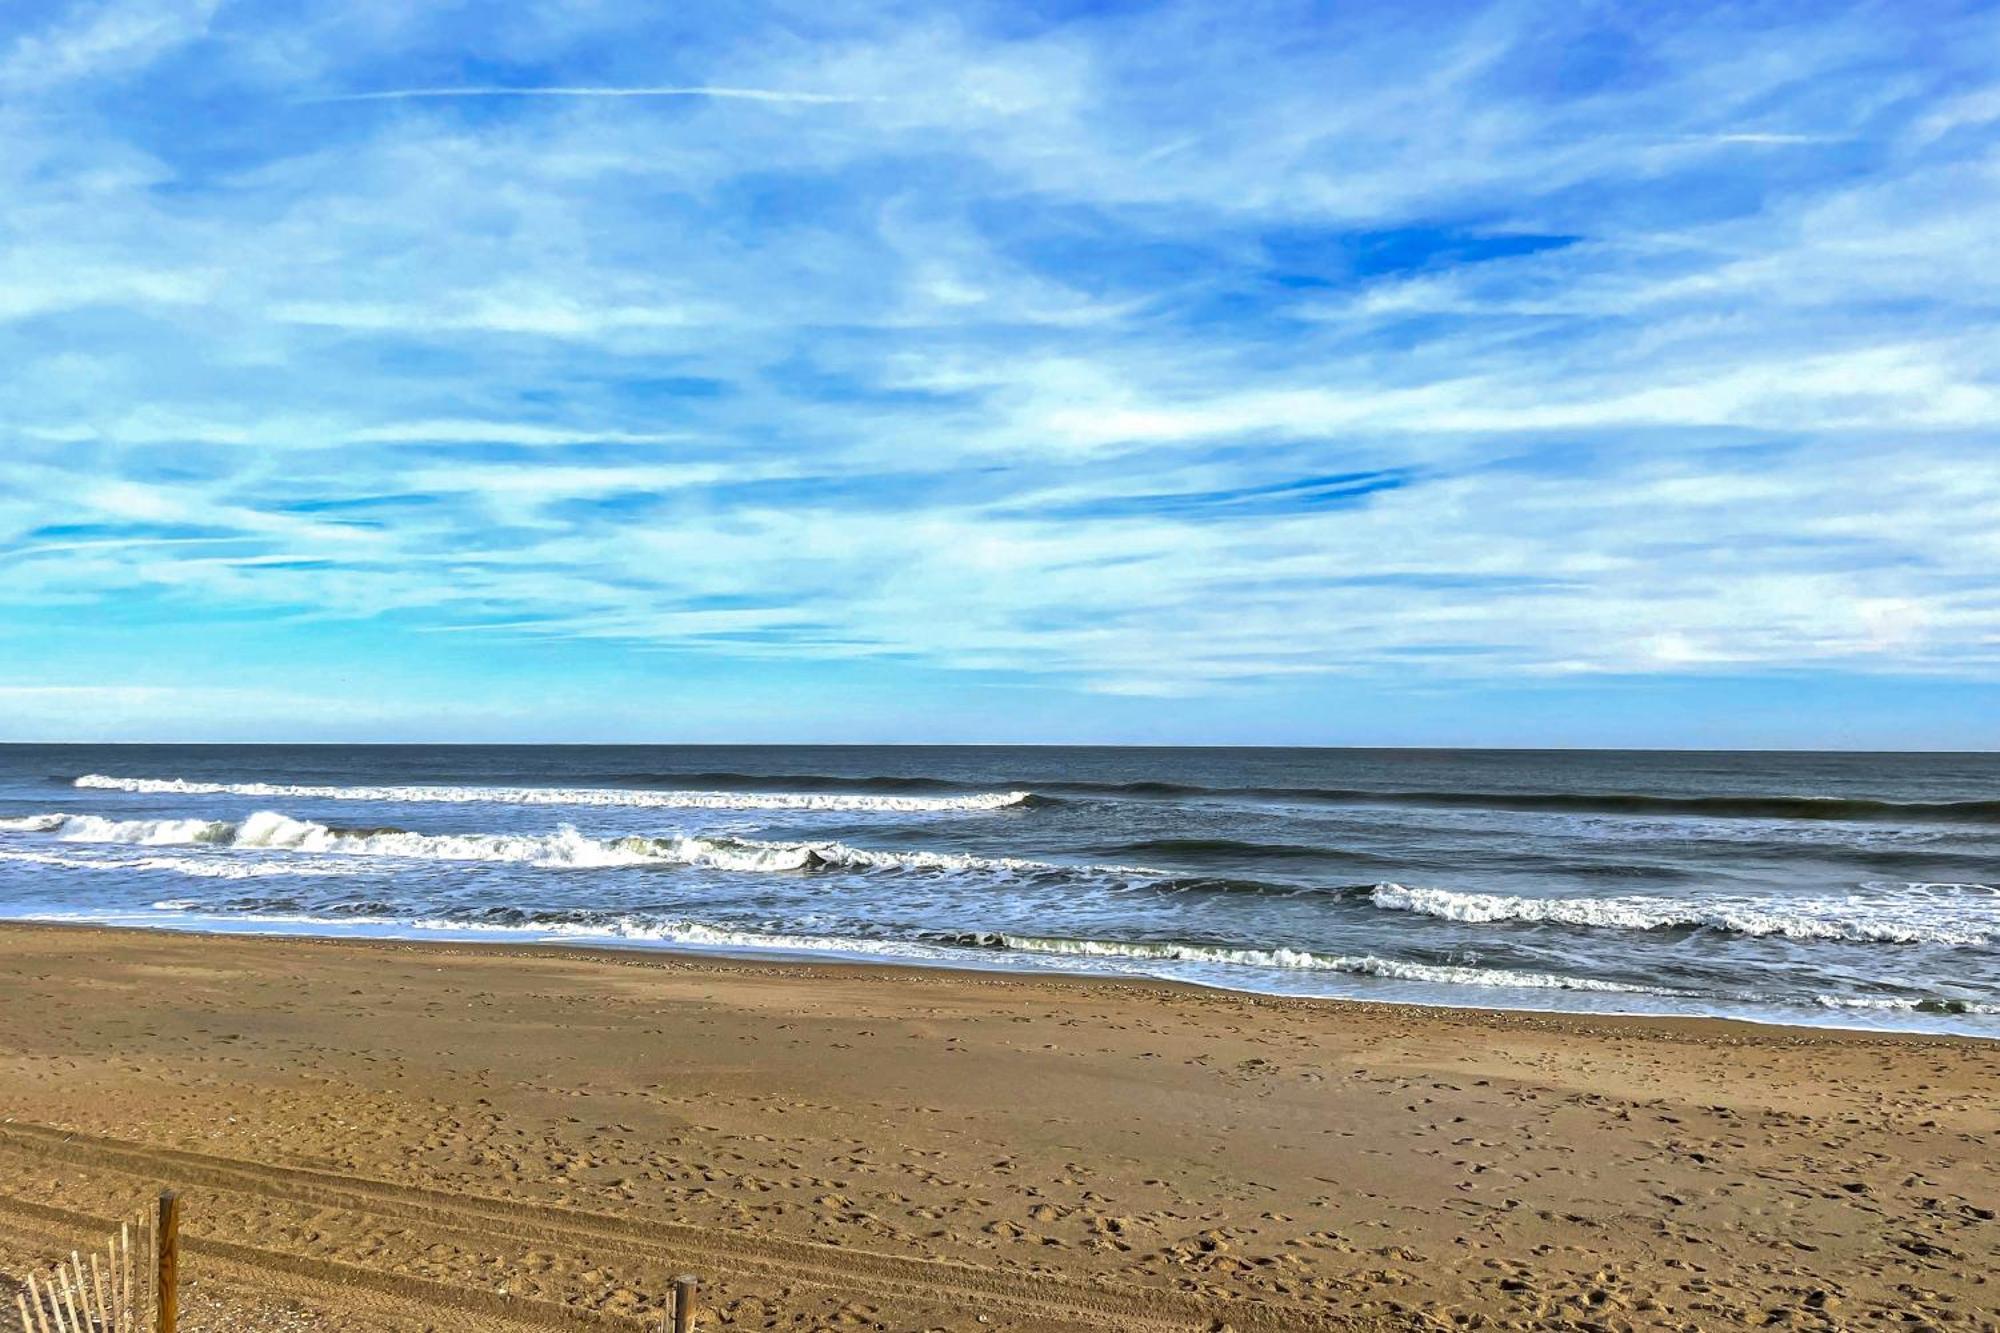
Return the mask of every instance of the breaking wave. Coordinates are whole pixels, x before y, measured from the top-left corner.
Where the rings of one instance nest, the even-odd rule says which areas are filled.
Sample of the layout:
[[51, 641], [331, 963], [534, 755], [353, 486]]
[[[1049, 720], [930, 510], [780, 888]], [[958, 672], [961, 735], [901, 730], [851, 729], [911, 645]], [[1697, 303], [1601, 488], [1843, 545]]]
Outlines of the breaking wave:
[[[1056, 803], [1058, 798], [1026, 789], [967, 793], [940, 779], [801, 775], [784, 780], [799, 790], [763, 790], [757, 785], [781, 780], [717, 771], [682, 775], [632, 773], [627, 782], [705, 782], [718, 789], [632, 787], [590, 788], [408, 784], [345, 786], [256, 782], [218, 782], [88, 774], [73, 780], [78, 788], [148, 793], [433, 803], [595, 806], [639, 808], [913, 813], [981, 811]], [[1124, 783], [1056, 782], [1040, 784], [1042, 792], [1140, 799], [1241, 799], [1315, 804], [1808, 821], [1889, 821], [2000, 824], [2000, 800], [1896, 801], [1865, 798], [1770, 795], [1677, 796], [1613, 792], [1519, 792], [1293, 787], [1208, 787], [1151, 781]]]
[[421, 785], [355, 786], [203, 782], [180, 779], [128, 778], [89, 773], [73, 781], [78, 788], [153, 794], [230, 795], [267, 799], [313, 799], [416, 803], [488, 804], [676, 809], [920, 813], [989, 811], [1028, 804], [1036, 798], [1028, 791], [991, 792], [944, 796], [926, 796], [844, 792], [786, 792], [655, 790], [603, 788], [503, 787]]
[[733, 771], [697, 771], [676, 773], [638, 772], [606, 776], [606, 781], [675, 788], [693, 787], [751, 791], [806, 791], [963, 792], [965, 784], [941, 778], [918, 776], [864, 775], [860, 776], [807, 773], [757, 774]]
[[951, 936], [952, 944], [1092, 959], [1122, 959], [1335, 972], [1413, 982], [1662, 995], [1692, 993], [1596, 979], [1459, 964], [1428, 964], [1364, 955], [1341, 955], [1287, 948], [1260, 948], [1181, 942], [1132, 942], [990, 933]]
[[[1917, 920], [1907, 910], [1908, 904], [1876, 903], [1854, 897], [1687, 901], [1637, 896], [1542, 898], [1412, 887], [1387, 882], [1374, 887], [1367, 899], [1380, 908], [1475, 924], [1509, 921], [1614, 930], [1708, 929], [1749, 936], [1779, 936], [1790, 939], [1891, 943], [1922, 943], [1972, 947], [1988, 944], [2000, 933], [2000, 914], [1991, 922], [1939, 921], [1934, 913]], [[1900, 885], [1933, 899], [1946, 894], [1995, 894], [1993, 887], [1981, 884]]]
[[0, 818], [0, 831], [33, 832], [43, 832], [50, 831], [60, 826], [68, 816], [60, 814], [38, 814], [29, 816]]
[[773, 842], [698, 836], [592, 838], [567, 825], [549, 834], [429, 834], [397, 829], [342, 829], [266, 811], [238, 822], [194, 820], [112, 820], [93, 815], [49, 815], [35, 826], [64, 842], [118, 844], [147, 847], [192, 845], [315, 854], [453, 861], [500, 862], [559, 868], [590, 868], [671, 864], [754, 872], [793, 871], [831, 868], [876, 871], [982, 872], [998, 874], [1050, 874], [1091, 873], [1144, 877], [1165, 875], [1142, 867], [1079, 867], [1019, 858], [1000, 858], [917, 850], [900, 851], [859, 848], [836, 842]]
[[1011, 952], [1045, 959], [1132, 965], [1191, 964], [1212, 967], [1323, 972], [1427, 984], [1690, 997], [1697, 992], [1642, 986], [1606, 980], [1460, 964], [1421, 963], [1369, 955], [1337, 955], [1282, 948], [1235, 947], [1216, 944], [1079, 939], [982, 932], [930, 934], [917, 939], [804, 934], [778, 929], [749, 929], [682, 919], [582, 911], [532, 912], [496, 907], [472, 915], [393, 917], [381, 903], [329, 903], [307, 908], [287, 897], [204, 907], [180, 899], [153, 904], [159, 910], [225, 911], [261, 921], [307, 922], [318, 919], [402, 927], [425, 932], [476, 932], [556, 938], [597, 939], [706, 948], [871, 956], [940, 962], [963, 961], [965, 949]]
[[1991, 1015], [2000, 1014], [2000, 1004], [1989, 1003], [1942, 997], [1856, 997], [1821, 995], [1814, 998], [1819, 1007], [1843, 1010], [1911, 1012], [1942, 1014]]

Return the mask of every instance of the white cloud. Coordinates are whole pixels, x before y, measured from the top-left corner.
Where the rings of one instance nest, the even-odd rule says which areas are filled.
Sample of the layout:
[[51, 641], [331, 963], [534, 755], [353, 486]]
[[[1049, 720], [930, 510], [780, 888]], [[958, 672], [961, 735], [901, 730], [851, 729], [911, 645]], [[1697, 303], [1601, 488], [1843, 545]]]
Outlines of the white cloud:
[[222, 0], [106, 0], [102, 3], [72, 5], [65, 19], [42, 30], [19, 35], [0, 58], [0, 87], [20, 92], [47, 91], [75, 81], [121, 74], [144, 67], [163, 54], [203, 34]]
[[477, 442], [544, 446], [587, 444], [651, 444], [668, 443], [688, 439], [684, 433], [609, 431], [537, 426], [522, 422], [444, 419], [400, 422], [341, 431], [336, 438], [353, 443]]
[[665, 87], [547, 86], [460, 86], [450, 87], [388, 89], [325, 95], [307, 100], [323, 102], [348, 102], [475, 98], [694, 98], [786, 104], [822, 105], [850, 103], [865, 99], [849, 95], [793, 90], [712, 86]]
[[[1983, 124], [1985, 97], [1917, 64], [1880, 77], [1878, 25], [1818, 14], [1772, 31], [1634, 21], [1631, 65], [1580, 91], [1550, 93], [1542, 19], [1507, 4], [1417, 32], [1358, 11], [1289, 45], [1198, 5], [1003, 36], [964, 17], [694, 43], [683, 67], [640, 72], [599, 48], [592, 77], [515, 90], [440, 83], [467, 43], [493, 66], [588, 67], [565, 45], [636, 24], [632, 13], [540, 11], [486, 35], [392, 6], [317, 20], [311, 50], [244, 10], [209, 75], [274, 126], [255, 148], [158, 133], [119, 110], [12, 120], [0, 276], [0, 523], [15, 602], [37, 607], [142, 593], [192, 608], [283, 608], [467, 634], [607, 639], [746, 657], [869, 657], [1070, 677], [1106, 691], [1168, 696], [1335, 671], [1440, 679], [1762, 668], [1981, 673], [2000, 657], [2000, 339], [2000, 160], [1958, 128]], [[90, 9], [11, 48], [69, 87], [135, 70], [201, 35], [206, 8]], [[1380, 469], [1406, 481], [1349, 504], [1199, 498]], [[397, 106], [300, 103], [333, 88]]]

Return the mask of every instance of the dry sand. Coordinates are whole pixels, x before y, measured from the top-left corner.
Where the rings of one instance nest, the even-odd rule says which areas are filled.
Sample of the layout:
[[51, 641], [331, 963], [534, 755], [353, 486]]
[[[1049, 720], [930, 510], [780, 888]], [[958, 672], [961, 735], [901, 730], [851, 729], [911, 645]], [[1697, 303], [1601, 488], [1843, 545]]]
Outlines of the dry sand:
[[1841, 1035], [1722, 1023], [1563, 1018], [1256, 999], [1167, 986], [690, 959], [654, 953], [283, 940], [6, 925], [0, 949], [0, 1269], [81, 1241], [170, 1182], [186, 1197], [190, 1329], [653, 1328], [671, 1275], [692, 1270], [708, 1281], [708, 1328], [1085, 1329], [1999, 1327], [2000, 1046], [1969, 1041]]

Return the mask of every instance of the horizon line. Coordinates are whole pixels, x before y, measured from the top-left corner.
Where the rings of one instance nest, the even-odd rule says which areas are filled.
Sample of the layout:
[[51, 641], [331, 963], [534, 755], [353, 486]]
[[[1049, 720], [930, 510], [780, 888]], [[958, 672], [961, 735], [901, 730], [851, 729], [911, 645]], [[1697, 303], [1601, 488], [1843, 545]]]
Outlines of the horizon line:
[[0, 748], [40, 746], [154, 747], [429, 748], [769, 749], [1107, 749], [1134, 750], [1395, 751], [1399, 752], [1595, 754], [1614, 753], [1710, 755], [1718, 754], [1931, 756], [1940, 755], [2000, 756], [2000, 747], [1968, 748], [1892, 749], [1869, 747], [1769, 747], [1609, 745], [1532, 746], [1528, 745], [1306, 744], [1196, 742], [976, 741], [807, 741], [615, 741], [293, 740], [244, 741], [132, 740], [0, 740]]

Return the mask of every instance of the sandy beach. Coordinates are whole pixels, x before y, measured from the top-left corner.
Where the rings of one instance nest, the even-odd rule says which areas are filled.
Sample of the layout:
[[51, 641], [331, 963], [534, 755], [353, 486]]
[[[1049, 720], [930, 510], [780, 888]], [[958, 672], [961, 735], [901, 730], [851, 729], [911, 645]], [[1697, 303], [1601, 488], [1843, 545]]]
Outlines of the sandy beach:
[[1262, 999], [1162, 985], [703, 959], [661, 954], [228, 937], [13, 925], [0, 930], [0, 1259], [9, 1271], [90, 1236], [170, 1183], [186, 1197], [190, 1328], [652, 1328], [674, 1273], [704, 1278], [709, 1326], [734, 1328], [1075, 1329], [1999, 1327], [2000, 1050], [1972, 1040], [1846, 1034], [1698, 1021], [1587, 1019]]

